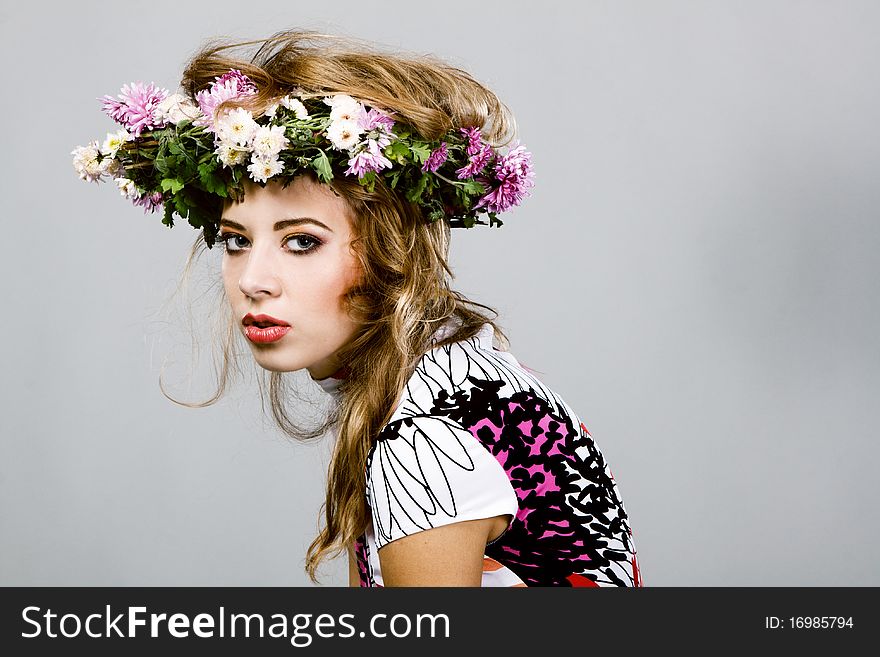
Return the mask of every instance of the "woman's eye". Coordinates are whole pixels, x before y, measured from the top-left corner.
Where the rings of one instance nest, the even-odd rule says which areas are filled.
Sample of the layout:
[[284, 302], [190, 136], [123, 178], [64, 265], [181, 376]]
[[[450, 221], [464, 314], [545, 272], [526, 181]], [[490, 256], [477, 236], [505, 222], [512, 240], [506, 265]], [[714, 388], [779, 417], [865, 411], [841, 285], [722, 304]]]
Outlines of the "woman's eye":
[[294, 236], [285, 241], [286, 243], [291, 244], [290, 250], [296, 253], [306, 253], [314, 250], [322, 243], [312, 236], [303, 234]]
[[[301, 234], [288, 238], [283, 242], [288, 245], [288, 250], [298, 255], [303, 255], [311, 252], [317, 249], [323, 243], [318, 239], [306, 234]], [[242, 235], [235, 233], [226, 233], [221, 234], [218, 241], [223, 244], [226, 253], [237, 253], [243, 250], [248, 244], [248, 240]]]
[[[235, 252], [241, 250], [241, 244], [235, 243], [235, 240], [240, 239], [246, 241], [244, 237], [238, 234], [229, 233], [220, 236], [220, 240], [223, 244], [227, 252]], [[237, 245], [231, 248], [230, 245], [230, 240]]]

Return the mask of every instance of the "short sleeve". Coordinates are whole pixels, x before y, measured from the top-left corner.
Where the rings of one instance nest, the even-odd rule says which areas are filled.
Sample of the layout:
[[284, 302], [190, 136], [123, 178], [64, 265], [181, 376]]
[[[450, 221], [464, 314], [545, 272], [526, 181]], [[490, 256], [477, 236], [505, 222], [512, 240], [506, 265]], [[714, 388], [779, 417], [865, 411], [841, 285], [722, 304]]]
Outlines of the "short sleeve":
[[509, 478], [499, 462], [469, 431], [453, 420], [441, 416], [426, 415], [403, 418], [388, 424], [379, 435], [367, 461], [367, 495], [372, 517], [377, 549], [396, 539], [424, 530], [462, 521], [481, 519], [510, 513], [512, 522], [518, 510], [518, 499]]

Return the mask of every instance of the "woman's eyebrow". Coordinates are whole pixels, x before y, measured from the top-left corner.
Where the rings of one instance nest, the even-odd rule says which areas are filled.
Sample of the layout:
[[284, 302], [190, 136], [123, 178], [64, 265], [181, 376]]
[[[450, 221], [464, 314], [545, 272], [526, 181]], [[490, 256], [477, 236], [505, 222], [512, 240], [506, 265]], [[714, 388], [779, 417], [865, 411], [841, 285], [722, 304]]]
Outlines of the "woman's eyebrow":
[[[335, 232], [321, 221], [311, 217], [297, 217], [281, 220], [275, 223], [273, 227], [273, 231], [279, 231], [291, 226], [297, 226], [309, 223], [315, 224], [331, 232]], [[219, 226], [225, 226], [243, 231], [247, 231], [246, 227], [228, 218], [221, 218]]]

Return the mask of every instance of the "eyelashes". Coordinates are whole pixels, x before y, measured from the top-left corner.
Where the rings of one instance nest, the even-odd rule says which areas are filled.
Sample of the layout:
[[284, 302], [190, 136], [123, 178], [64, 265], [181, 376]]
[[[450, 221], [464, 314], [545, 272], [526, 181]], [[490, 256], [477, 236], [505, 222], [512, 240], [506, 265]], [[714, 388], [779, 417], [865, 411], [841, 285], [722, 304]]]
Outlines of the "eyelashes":
[[[314, 236], [307, 234], [296, 234], [288, 237], [283, 240], [283, 244], [294, 243], [300, 248], [287, 248], [293, 255], [307, 255], [316, 251], [324, 243]], [[223, 244], [225, 253], [229, 255], [235, 255], [245, 250], [241, 244], [235, 244], [236, 248], [230, 248], [230, 242], [237, 239], [247, 242], [246, 238], [238, 233], [222, 232], [219, 236], [218, 241]]]

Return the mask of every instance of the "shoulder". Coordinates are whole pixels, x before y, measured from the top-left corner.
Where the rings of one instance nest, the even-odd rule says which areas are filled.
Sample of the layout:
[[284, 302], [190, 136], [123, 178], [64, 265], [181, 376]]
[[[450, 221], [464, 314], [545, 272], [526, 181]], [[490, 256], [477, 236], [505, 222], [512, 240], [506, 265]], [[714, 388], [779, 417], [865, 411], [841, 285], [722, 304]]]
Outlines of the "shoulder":
[[511, 522], [519, 509], [516, 493], [502, 466], [471, 433], [451, 418], [429, 414], [405, 417], [388, 424], [379, 434], [367, 460], [367, 497], [372, 515], [376, 541], [379, 548], [396, 539], [424, 530], [467, 520], [476, 520], [509, 513]]
[[510, 351], [496, 349], [494, 342], [494, 331], [491, 324], [486, 323], [476, 335], [464, 340], [432, 348], [423, 355], [406, 384], [390, 422], [416, 415], [439, 414], [455, 418], [469, 426], [483, 414], [490, 413], [501, 403], [526, 398], [545, 403], [547, 408], [558, 415], [576, 417], [572, 408], [557, 394], [540, 380], [532, 370], [520, 363]]
[[[442, 410], [443, 401], [472, 387], [476, 380], [503, 379], [499, 367], [504, 362], [500, 354], [493, 346], [493, 326], [486, 322], [475, 336], [467, 339], [430, 348], [421, 358], [409, 379], [391, 421], [411, 416]], [[435, 344], [447, 334], [445, 326], [435, 334]]]

